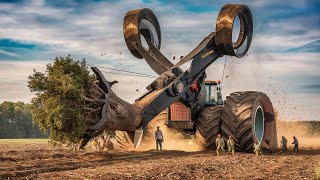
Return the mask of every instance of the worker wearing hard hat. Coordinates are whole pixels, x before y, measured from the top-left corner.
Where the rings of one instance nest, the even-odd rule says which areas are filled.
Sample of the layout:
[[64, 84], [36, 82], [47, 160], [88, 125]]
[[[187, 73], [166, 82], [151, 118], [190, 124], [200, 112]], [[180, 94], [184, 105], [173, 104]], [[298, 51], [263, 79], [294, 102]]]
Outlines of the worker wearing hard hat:
[[293, 140], [294, 140], [292, 144], [294, 144], [294, 153], [298, 153], [298, 139], [294, 136], [293, 135]]
[[262, 154], [261, 151], [261, 146], [259, 142], [257, 142], [259, 141], [255, 139], [254, 146], [253, 144], [253, 149], [257, 157], [258, 156], [260, 155], [258, 154]]
[[234, 148], [234, 142], [231, 136], [229, 136], [229, 139], [227, 141], [228, 152], [232, 154], [233, 156], [235, 151]]
[[224, 149], [225, 143], [223, 139], [219, 133], [218, 136], [215, 143], [216, 143], [216, 148], [217, 146], [216, 152], [218, 156], [220, 155], [220, 151], [224, 152]]
[[282, 137], [281, 143], [282, 145], [282, 152], [285, 153], [287, 149], [287, 142], [288, 142], [286, 138], [283, 136]]

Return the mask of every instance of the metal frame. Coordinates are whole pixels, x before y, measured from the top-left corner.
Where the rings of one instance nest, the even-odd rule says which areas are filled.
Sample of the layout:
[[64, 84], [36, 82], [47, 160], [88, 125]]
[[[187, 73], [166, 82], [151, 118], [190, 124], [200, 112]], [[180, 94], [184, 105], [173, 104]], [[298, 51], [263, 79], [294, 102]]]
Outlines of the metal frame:
[[[204, 87], [206, 75], [205, 69], [221, 56], [226, 55], [235, 56], [239, 58], [245, 56], [250, 46], [253, 32], [253, 22], [250, 10], [247, 6], [235, 4], [227, 4], [221, 10], [218, 16], [216, 27], [216, 32], [212, 32], [194, 49], [174, 66], [160, 51], [161, 39], [161, 34], [159, 22], [153, 12], [149, 9], [141, 9], [129, 11], [125, 16], [123, 26], [125, 40], [129, 50], [136, 58], [144, 58], [149, 65], [156, 73], [160, 75], [156, 80], [147, 87], [149, 91], [139, 98], [137, 103], [141, 103], [140, 106], [144, 107], [141, 113], [142, 119], [142, 126], [135, 132], [135, 147], [141, 140], [143, 130], [153, 118], [171, 105], [174, 101], [179, 100], [194, 111], [200, 110], [199, 101], [199, 97], [201, 93], [192, 92], [190, 88], [193, 82], [197, 79], [200, 86], [199, 92], [201, 92]], [[234, 19], [238, 16], [240, 20], [240, 33], [236, 43], [232, 43], [232, 30]], [[92, 68], [100, 81], [108, 85], [101, 73], [97, 68]], [[192, 59], [190, 68], [183, 72], [179, 67]], [[140, 35], [147, 36], [146, 40], [149, 48], [145, 49], [141, 43]], [[159, 40], [158, 44], [153, 44], [150, 39], [157, 34]], [[97, 122], [99, 123], [89, 129], [91, 132], [100, 127], [101, 122]], [[142, 28], [139, 22], [144, 19], [151, 23], [145, 23]], [[108, 95], [106, 95], [103, 108], [108, 105]], [[150, 34], [153, 32], [145, 32], [149, 29], [154, 29], [154, 34]], [[111, 87], [104, 87], [103, 90], [107, 90]], [[101, 120], [104, 118], [103, 111]], [[177, 87], [184, 87], [181, 89]]]
[[[226, 4], [221, 10], [218, 16], [216, 27], [216, 32], [211, 33], [192, 51], [174, 66], [160, 51], [160, 46], [156, 47], [152, 42], [147, 42], [150, 49], [145, 49], [141, 44], [139, 28], [139, 19], [150, 19], [155, 22], [154, 27], [159, 27], [159, 23], [155, 15], [147, 9], [129, 11], [126, 16], [124, 21], [124, 25], [131, 24], [124, 27], [124, 36], [129, 49], [136, 57], [139, 52], [139, 57], [143, 57], [147, 62], [160, 76], [150, 85], [146, 88], [150, 91], [138, 100], [142, 100], [146, 97], [154, 96], [144, 105], [144, 109], [141, 113], [143, 122], [141, 128], [145, 128], [150, 121], [162, 111], [170, 106], [174, 101], [179, 100], [192, 109], [197, 104], [200, 93], [193, 93], [190, 89], [193, 81], [198, 80], [200, 88], [204, 88], [205, 79], [206, 75], [205, 71], [207, 67], [220, 57], [227, 55], [235, 56], [239, 58], [245, 56], [250, 46], [253, 32], [253, 25], [252, 16], [249, 8], [245, 5], [231, 4]], [[234, 21], [237, 16], [240, 18], [240, 33], [236, 43], [232, 43], [232, 29]], [[179, 67], [192, 59], [191, 67], [186, 71], [182, 72]], [[177, 87], [183, 85], [183, 90], [179, 92]], [[150, 17], [143, 12], [145, 11], [149, 13]], [[129, 30], [127, 27], [136, 27]], [[125, 32], [129, 31], [130, 37]], [[138, 17], [133, 20], [132, 17]], [[133, 33], [138, 36], [132, 36]], [[158, 38], [161, 42], [161, 37]]]

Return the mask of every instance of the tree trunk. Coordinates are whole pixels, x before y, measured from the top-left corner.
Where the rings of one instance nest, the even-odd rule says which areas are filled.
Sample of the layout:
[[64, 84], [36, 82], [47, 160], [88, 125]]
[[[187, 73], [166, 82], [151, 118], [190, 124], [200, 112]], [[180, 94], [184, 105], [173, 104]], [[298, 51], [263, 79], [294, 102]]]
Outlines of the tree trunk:
[[139, 127], [141, 126], [142, 122], [142, 118], [140, 114], [142, 109], [138, 106], [134, 104], [131, 104], [125, 101], [118, 97], [115, 93], [111, 91], [109, 94], [109, 104], [107, 108], [106, 120], [104, 124], [101, 128], [101, 129], [108, 130], [113, 130], [130, 131], [134, 131]]
[[142, 118], [141, 113], [143, 109], [145, 103], [137, 103], [131, 104], [118, 97], [111, 89], [112, 84], [105, 80], [101, 72], [96, 68], [91, 70], [95, 72], [97, 79], [93, 84], [89, 85], [88, 90], [83, 96], [84, 102], [84, 111], [86, 122], [86, 130], [80, 139], [81, 139], [80, 148], [83, 148], [90, 139], [101, 134], [105, 130], [116, 131], [114, 130], [125, 131], [129, 131], [133, 132], [137, 129], [142, 125]]

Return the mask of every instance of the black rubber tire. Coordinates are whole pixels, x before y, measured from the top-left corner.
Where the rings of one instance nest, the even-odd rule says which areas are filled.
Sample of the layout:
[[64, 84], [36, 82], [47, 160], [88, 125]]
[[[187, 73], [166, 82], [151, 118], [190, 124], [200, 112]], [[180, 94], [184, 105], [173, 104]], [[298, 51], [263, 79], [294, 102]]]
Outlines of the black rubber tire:
[[[149, 149], [150, 147], [150, 143], [148, 142], [154, 141], [154, 133], [156, 129], [157, 126], [160, 126], [160, 129], [168, 128], [166, 126], [168, 111], [164, 110], [151, 121], [150, 121], [144, 132], [140, 146], [136, 149], [138, 150], [142, 150]], [[134, 149], [134, 132], [118, 131], [116, 131], [116, 139], [119, 146], [120, 150], [127, 151], [135, 150]]]
[[203, 149], [204, 150], [211, 149], [215, 149], [216, 148], [215, 141], [216, 138], [219, 133], [219, 127], [221, 123], [222, 107], [223, 106], [217, 106], [215, 107], [207, 107], [203, 109], [200, 113], [198, 118], [196, 122], [196, 141]]
[[264, 136], [261, 144], [263, 148], [271, 150], [277, 150], [277, 140], [276, 125], [273, 107], [271, 102], [267, 95], [261, 92], [247, 91], [245, 92], [237, 92], [233, 93], [226, 97], [224, 104], [223, 111], [221, 118], [221, 124], [220, 128], [222, 137], [227, 140], [229, 135], [232, 136], [235, 143], [235, 150], [243, 152], [252, 152], [253, 148], [254, 140], [256, 137], [254, 130], [254, 119], [256, 110], [259, 106], [262, 107], [264, 114]]

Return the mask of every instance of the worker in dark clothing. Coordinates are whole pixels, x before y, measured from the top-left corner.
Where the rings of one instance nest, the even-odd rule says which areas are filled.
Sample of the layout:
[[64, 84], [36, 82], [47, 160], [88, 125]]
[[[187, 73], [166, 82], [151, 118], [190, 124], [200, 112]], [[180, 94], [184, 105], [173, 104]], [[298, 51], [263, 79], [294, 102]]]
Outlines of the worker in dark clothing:
[[287, 139], [283, 136], [282, 137], [281, 143], [282, 145], [282, 152], [284, 152], [285, 153], [287, 149], [287, 141], [288, 143]]
[[294, 136], [293, 135], [293, 140], [294, 140], [292, 144], [294, 144], [294, 153], [298, 153], [298, 139]]
[[158, 146], [160, 146], [160, 150], [162, 150], [162, 143], [164, 139], [163, 136], [162, 131], [161, 131], [159, 126], [157, 126], [157, 130], [155, 132], [156, 145], [156, 149], [158, 152]]

